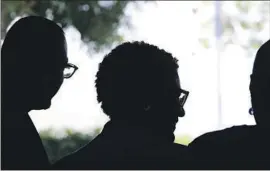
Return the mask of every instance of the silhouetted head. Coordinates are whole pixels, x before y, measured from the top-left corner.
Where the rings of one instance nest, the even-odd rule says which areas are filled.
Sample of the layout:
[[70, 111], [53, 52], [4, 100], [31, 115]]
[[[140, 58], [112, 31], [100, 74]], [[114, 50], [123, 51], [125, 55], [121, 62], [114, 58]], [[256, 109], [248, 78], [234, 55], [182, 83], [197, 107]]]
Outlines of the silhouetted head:
[[269, 127], [270, 125], [270, 40], [269, 40], [261, 46], [257, 52], [253, 68], [253, 72], [251, 76], [250, 90], [251, 94], [252, 105], [254, 113], [254, 115], [257, 125], [259, 125], [265, 127]]
[[2, 87], [4, 107], [8, 110], [22, 110], [45, 109], [50, 108], [51, 100], [59, 89], [65, 76], [63, 72], [66, 67], [73, 67], [68, 65], [66, 41], [62, 28], [52, 21], [42, 17], [34, 16], [29, 16], [19, 20], [10, 28], [5, 37], [1, 52], [2, 62]]
[[170, 53], [160, 49], [156, 46], [141, 42], [128, 42], [120, 45], [107, 54], [104, 59], [100, 64], [96, 77], [96, 84], [98, 99], [105, 113], [110, 117], [112, 121], [120, 121], [125, 122], [131, 125], [138, 125], [150, 128], [164, 135], [169, 135], [173, 134], [178, 118], [184, 116], [183, 104], [184, 104], [186, 96], [180, 100], [180, 95], [187, 93], [181, 90], [178, 74], [178, 68], [177, 59], [173, 57]]

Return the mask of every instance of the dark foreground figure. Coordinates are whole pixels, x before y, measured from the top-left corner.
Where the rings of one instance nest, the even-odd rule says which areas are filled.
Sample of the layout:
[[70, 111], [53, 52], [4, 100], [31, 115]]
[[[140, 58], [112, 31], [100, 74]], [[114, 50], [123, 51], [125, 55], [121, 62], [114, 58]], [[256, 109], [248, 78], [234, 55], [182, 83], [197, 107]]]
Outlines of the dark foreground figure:
[[203, 165], [203, 168], [224, 169], [270, 169], [270, 68], [270, 40], [263, 44], [257, 52], [253, 68], [253, 72], [251, 76], [250, 88], [253, 112], [256, 122], [256, 126], [249, 126], [245, 125], [241, 126], [236, 126], [224, 130], [207, 133], [194, 140], [189, 146], [194, 155], [199, 163]]
[[48, 109], [51, 104], [51, 100], [60, 88], [64, 78], [70, 77], [74, 72], [63, 74], [64, 68], [77, 68], [67, 64], [66, 42], [64, 33], [60, 27], [55, 23], [42, 17], [31, 16], [20, 19], [12, 26], [6, 35], [1, 52], [1, 68], [2, 78], [1, 117], [1, 169], [14, 169], [18, 170], [25, 169], [48, 169], [50, 165], [47, 155], [44, 149], [38, 133], [28, 114], [31, 110], [37, 110]]
[[93, 141], [72, 154], [63, 158], [54, 165], [53, 169], [155, 169], [187, 168], [188, 162], [190, 158], [186, 146], [173, 143], [175, 126], [178, 121], [178, 117], [184, 117], [184, 111], [183, 106], [189, 93], [181, 89], [177, 71], [178, 67], [177, 61], [171, 54], [159, 49], [158, 47], [141, 42], [134, 42], [132, 43], [124, 43], [114, 49], [106, 56], [100, 65], [96, 77], [96, 87], [99, 101], [103, 110], [111, 119], [105, 126], [101, 134], [96, 137]]

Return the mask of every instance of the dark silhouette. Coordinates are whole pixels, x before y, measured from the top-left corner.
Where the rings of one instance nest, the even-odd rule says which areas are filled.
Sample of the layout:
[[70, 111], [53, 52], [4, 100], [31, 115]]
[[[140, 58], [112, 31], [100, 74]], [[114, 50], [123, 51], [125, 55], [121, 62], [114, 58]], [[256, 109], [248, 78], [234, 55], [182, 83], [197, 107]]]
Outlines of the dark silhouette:
[[[63, 30], [55, 23], [42, 17], [34, 16], [30, 16], [21, 19], [14, 24], [7, 33], [1, 50], [2, 96], [2, 105], [1, 103], [2, 115], [1, 119], [2, 123], [1, 162], [1, 169], [49, 169], [49, 163], [47, 155], [44, 149], [38, 133], [28, 114], [29, 111], [34, 110], [48, 109], [51, 104], [51, 100], [60, 88], [64, 78], [68, 78], [72, 76], [77, 67], [68, 63], [66, 48], [66, 42]], [[66, 69], [74, 69], [65, 73]]]
[[99, 70], [96, 76], [96, 81], [97, 97], [104, 112], [110, 117], [110, 121], [106, 124], [101, 134], [88, 144], [72, 154], [63, 158], [54, 165], [53, 169], [162, 169], [177, 168], [184, 168], [189, 158], [186, 146], [173, 143], [175, 126], [178, 121], [178, 117], [183, 117], [185, 113], [183, 107], [189, 92], [181, 90], [177, 71], [178, 67], [177, 60], [169, 53], [162, 50], [155, 46], [142, 42], [128, 42], [120, 45], [114, 49], [107, 55], [99, 66]]
[[[270, 40], [263, 44], [257, 52], [253, 68], [253, 72], [251, 76], [250, 89], [253, 112], [256, 122], [256, 126], [241, 125], [243, 126], [236, 126], [219, 131], [207, 133], [194, 140], [189, 146], [197, 161], [204, 161], [203, 165], [207, 168], [224, 169], [255, 169], [270, 168], [269, 162], [270, 160], [270, 142], [269, 138], [270, 126], [270, 88], [270, 72], [269, 68], [270, 64]], [[209, 163], [206, 161], [212, 161]]]

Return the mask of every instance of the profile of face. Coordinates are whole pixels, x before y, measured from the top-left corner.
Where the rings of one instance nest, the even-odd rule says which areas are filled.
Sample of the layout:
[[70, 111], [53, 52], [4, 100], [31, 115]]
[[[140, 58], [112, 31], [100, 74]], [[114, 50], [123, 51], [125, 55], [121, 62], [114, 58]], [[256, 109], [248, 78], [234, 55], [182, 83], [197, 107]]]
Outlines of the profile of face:
[[34, 16], [31, 16], [22, 18], [14, 24], [12, 26], [7, 33], [4, 40], [1, 51], [2, 61], [5, 65], [2, 69], [5, 80], [4, 88], [5, 110], [17, 110], [27, 112], [33, 110], [48, 109], [51, 105], [51, 100], [61, 87], [64, 78], [70, 78], [78, 68], [74, 65], [68, 63], [67, 54], [67, 46], [64, 32], [62, 28], [52, 21], [42, 17]]
[[270, 40], [269, 40], [261, 46], [257, 52], [253, 68], [253, 72], [251, 76], [250, 89], [252, 106], [253, 110], [253, 114], [255, 118], [257, 125], [259, 125], [265, 127], [270, 127], [270, 106], [269, 108], [270, 100], [270, 73], [269, 66], [270, 62], [269, 58]]
[[49, 62], [42, 62], [36, 69], [37, 72], [35, 72], [33, 81], [32, 82], [31, 90], [30, 91], [32, 95], [31, 108], [35, 110], [46, 109], [48, 109], [51, 105], [51, 101], [60, 88], [63, 82], [64, 76], [64, 71], [67, 66], [68, 63], [66, 46], [65, 42], [62, 42], [58, 44], [51, 44], [46, 47], [44, 47], [46, 52], [41, 54], [39, 54], [42, 59], [51, 59], [47, 61]]
[[178, 74], [174, 77], [174, 79], [167, 80], [166, 82], [166, 86], [164, 95], [160, 96], [160, 102], [154, 107], [156, 111], [156, 113], [160, 113], [160, 117], [159, 115], [155, 115], [155, 119], [157, 119], [160, 124], [159, 126], [163, 131], [168, 133], [173, 134], [174, 131], [176, 127], [176, 123], [178, 122], [178, 117], [182, 117], [186, 114], [183, 107], [188, 95], [187, 91], [181, 89]]
[[270, 80], [266, 78], [270, 78], [265, 75], [265, 77], [262, 76], [264, 75], [257, 75], [253, 74], [251, 77], [250, 89], [251, 93], [251, 97], [253, 112], [254, 110], [253, 114], [255, 118], [257, 125], [264, 126], [270, 126], [269, 121], [270, 123], [270, 109], [269, 105], [270, 101], [270, 92], [269, 88], [270, 84]]

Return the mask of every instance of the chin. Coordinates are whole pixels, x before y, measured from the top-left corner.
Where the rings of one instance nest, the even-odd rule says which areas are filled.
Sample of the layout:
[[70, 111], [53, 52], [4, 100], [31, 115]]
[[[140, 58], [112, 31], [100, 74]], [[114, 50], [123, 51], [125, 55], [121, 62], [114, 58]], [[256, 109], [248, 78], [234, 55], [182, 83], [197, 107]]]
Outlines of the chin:
[[35, 105], [34, 110], [45, 110], [49, 108], [50, 108], [51, 104], [51, 101], [47, 101], [49, 102], [42, 102], [38, 104]]

